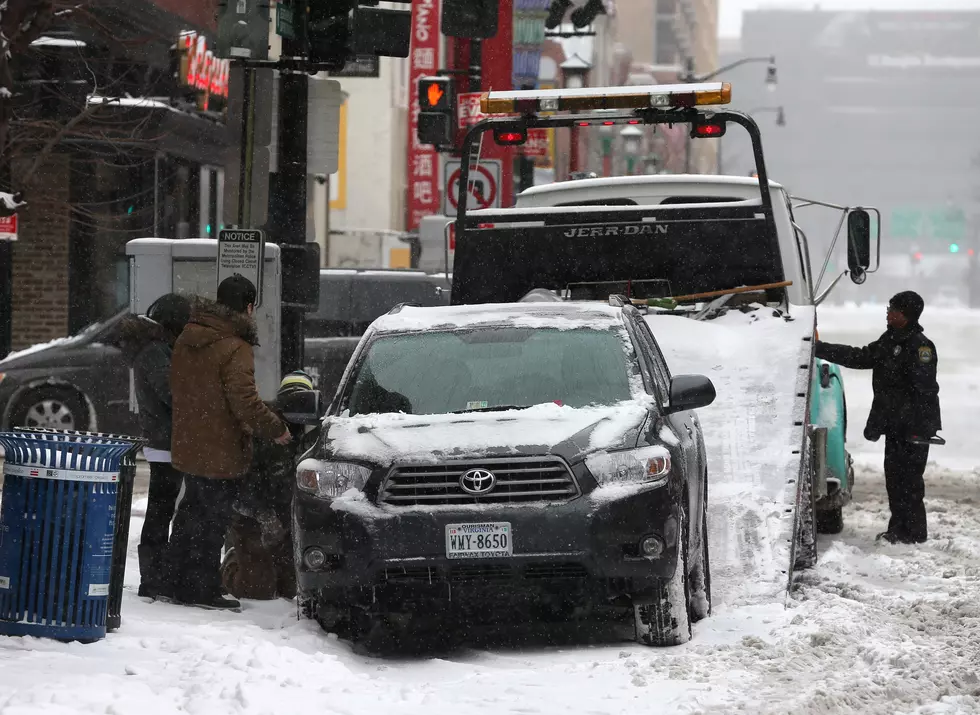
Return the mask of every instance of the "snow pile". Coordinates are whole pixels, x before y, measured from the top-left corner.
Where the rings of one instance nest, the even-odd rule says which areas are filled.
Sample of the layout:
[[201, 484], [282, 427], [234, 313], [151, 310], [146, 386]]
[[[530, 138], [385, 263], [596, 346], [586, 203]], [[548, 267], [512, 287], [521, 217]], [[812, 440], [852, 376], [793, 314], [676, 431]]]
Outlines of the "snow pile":
[[583, 452], [615, 446], [629, 429], [637, 426], [647, 416], [647, 405], [638, 399], [604, 407], [574, 408], [552, 404], [543, 404], [520, 410], [440, 415], [385, 414], [360, 416], [333, 421], [328, 419], [330, 448], [334, 453], [350, 458], [363, 458], [386, 467], [395, 461], [437, 461], [441, 455], [456, 458], [477, 454], [486, 456], [487, 450], [511, 449], [515, 455], [518, 450], [535, 448], [542, 453], [598, 423], [589, 443], [580, 446]]
[[481, 325], [505, 325], [523, 328], [542, 328], [565, 329], [590, 328], [599, 330], [623, 327], [621, 309], [590, 303], [518, 303], [514, 304], [447, 306], [420, 308], [408, 306], [397, 313], [383, 316], [374, 323], [374, 328], [381, 332], [395, 332], [418, 331], [449, 327], [473, 327]]
[[814, 315], [812, 308], [794, 308], [791, 322], [764, 308], [745, 314], [735, 310], [710, 321], [699, 322], [671, 315], [653, 315], [646, 317], [673, 374], [697, 373], [710, 377], [718, 395], [713, 405], [698, 411], [708, 454], [709, 496], [709, 525], [713, 590], [716, 600], [733, 603], [752, 598], [770, 599], [786, 588], [793, 524], [793, 513], [804, 428], [794, 423], [804, 418], [807, 371], [798, 369], [809, 362]]
[[55, 339], [44, 343], [37, 344], [23, 350], [8, 353], [0, 362], [1, 367], [5, 362], [20, 358], [49, 349], [54, 347], [72, 342], [77, 339], [74, 335]]
[[[0, 202], [7, 211], [14, 211], [26, 205], [27, 202], [16, 198], [16, 196], [18, 195], [0, 191]], [[8, 90], [6, 96], [10, 96]]]
[[36, 40], [31, 43], [31, 47], [66, 47], [77, 48], [86, 47], [88, 44], [80, 40], [68, 38], [57, 38], [45, 36], [41, 36]]

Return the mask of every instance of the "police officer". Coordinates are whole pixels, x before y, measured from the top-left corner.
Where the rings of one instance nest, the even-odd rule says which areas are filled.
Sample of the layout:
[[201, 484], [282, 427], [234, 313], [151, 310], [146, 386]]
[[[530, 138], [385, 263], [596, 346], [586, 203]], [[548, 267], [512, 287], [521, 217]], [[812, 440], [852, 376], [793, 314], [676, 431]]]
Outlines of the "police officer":
[[861, 348], [817, 342], [816, 357], [853, 369], [872, 369], [873, 403], [864, 433], [866, 439], [876, 442], [884, 435], [886, 442], [884, 467], [891, 517], [887, 530], [876, 537], [892, 543], [921, 543], [927, 539], [927, 523], [924, 502], [924, 474], [929, 452], [929, 439], [942, 429], [937, 380], [937, 356], [934, 344], [924, 335], [919, 320], [924, 308], [924, 301], [916, 292], [906, 291], [893, 296], [888, 306], [886, 331], [879, 339]]

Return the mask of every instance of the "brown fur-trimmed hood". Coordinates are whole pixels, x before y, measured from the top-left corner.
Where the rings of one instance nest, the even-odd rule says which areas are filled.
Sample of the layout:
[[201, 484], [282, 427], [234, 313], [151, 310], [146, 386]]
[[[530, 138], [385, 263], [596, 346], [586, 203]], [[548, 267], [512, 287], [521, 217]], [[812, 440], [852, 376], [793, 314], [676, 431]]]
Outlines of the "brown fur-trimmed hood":
[[250, 315], [234, 311], [211, 300], [198, 297], [193, 300], [190, 321], [185, 329], [183, 341], [190, 347], [201, 348], [211, 345], [219, 340], [231, 337], [239, 337], [254, 347], [258, 345], [258, 334], [256, 322]]

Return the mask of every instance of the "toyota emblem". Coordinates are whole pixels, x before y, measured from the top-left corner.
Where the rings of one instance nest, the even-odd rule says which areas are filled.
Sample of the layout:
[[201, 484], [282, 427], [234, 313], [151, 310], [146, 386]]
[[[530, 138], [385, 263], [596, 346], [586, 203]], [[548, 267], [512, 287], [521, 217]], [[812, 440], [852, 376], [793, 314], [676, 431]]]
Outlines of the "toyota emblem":
[[496, 476], [491, 472], [485, 469], [481, 469], [477, 468], [466, 471], [460, 478], [459, 482], [463, 491], [472, 495], [485, 495], [492, 491], [496, 483]]

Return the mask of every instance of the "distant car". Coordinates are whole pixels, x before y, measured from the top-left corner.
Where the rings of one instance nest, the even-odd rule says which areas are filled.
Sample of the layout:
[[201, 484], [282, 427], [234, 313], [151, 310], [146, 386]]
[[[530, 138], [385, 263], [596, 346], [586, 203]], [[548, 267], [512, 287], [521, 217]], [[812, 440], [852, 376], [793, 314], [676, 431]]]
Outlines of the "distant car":
[[9, 356], [0, 362], [0, 427], [7, 429], [17, 426], [72, 430], [91, 430], [122, 434], [132, 434], [136, 428], [135, 416], [129, 411], [129, 373], [120, 350], [110, 344], [114, 330], [128, 311], [121, 311], [106, 321], [93, 324], [73, 336], [37, 346]]
[[706, 376], [671, 376], [650, 328], [634, 307], [540, 302], [395, 310], [375, 322], [364, 335], [328, 411], [319, 440], [298, 467], [293, 521], [303, 611], [327, 629], [348, 629], [357, 637], [391, 625], [457, 618], [469, 623], [494, 622], [500, 617], [565, 619], [597, 608], [622, 607], [634, 613], [637, 641], [649, 645], [674, 645], [690, 639], [690, 623], [710, 614], [707, 527], [707, 470], [703, 432], [693, 410], [711, 404], [716, 392]]
[[[106, 321], [93, 324], [74, 336], [30, 348], [0, 361], [0, 430], [20, 426], [72, 430], [96, 430], [119, 434], [139, 434], [138, 418], [130, 410], [130, 386], [129, 371], [120, 350], [111, 344], [114, 331], [128, 310], [122, 310]], [[307, 369], [316, 377], [318, 387], [325, 395], [333, 393], [362, 333], [371, 322], [399, 303], [412, 302], [425, 306], [449, 304], [449, 282], [443, 277], [408, 270], [344, 270], [326, 269], [321, 271], [320, 309], [307, 315], [305, 349]]]

